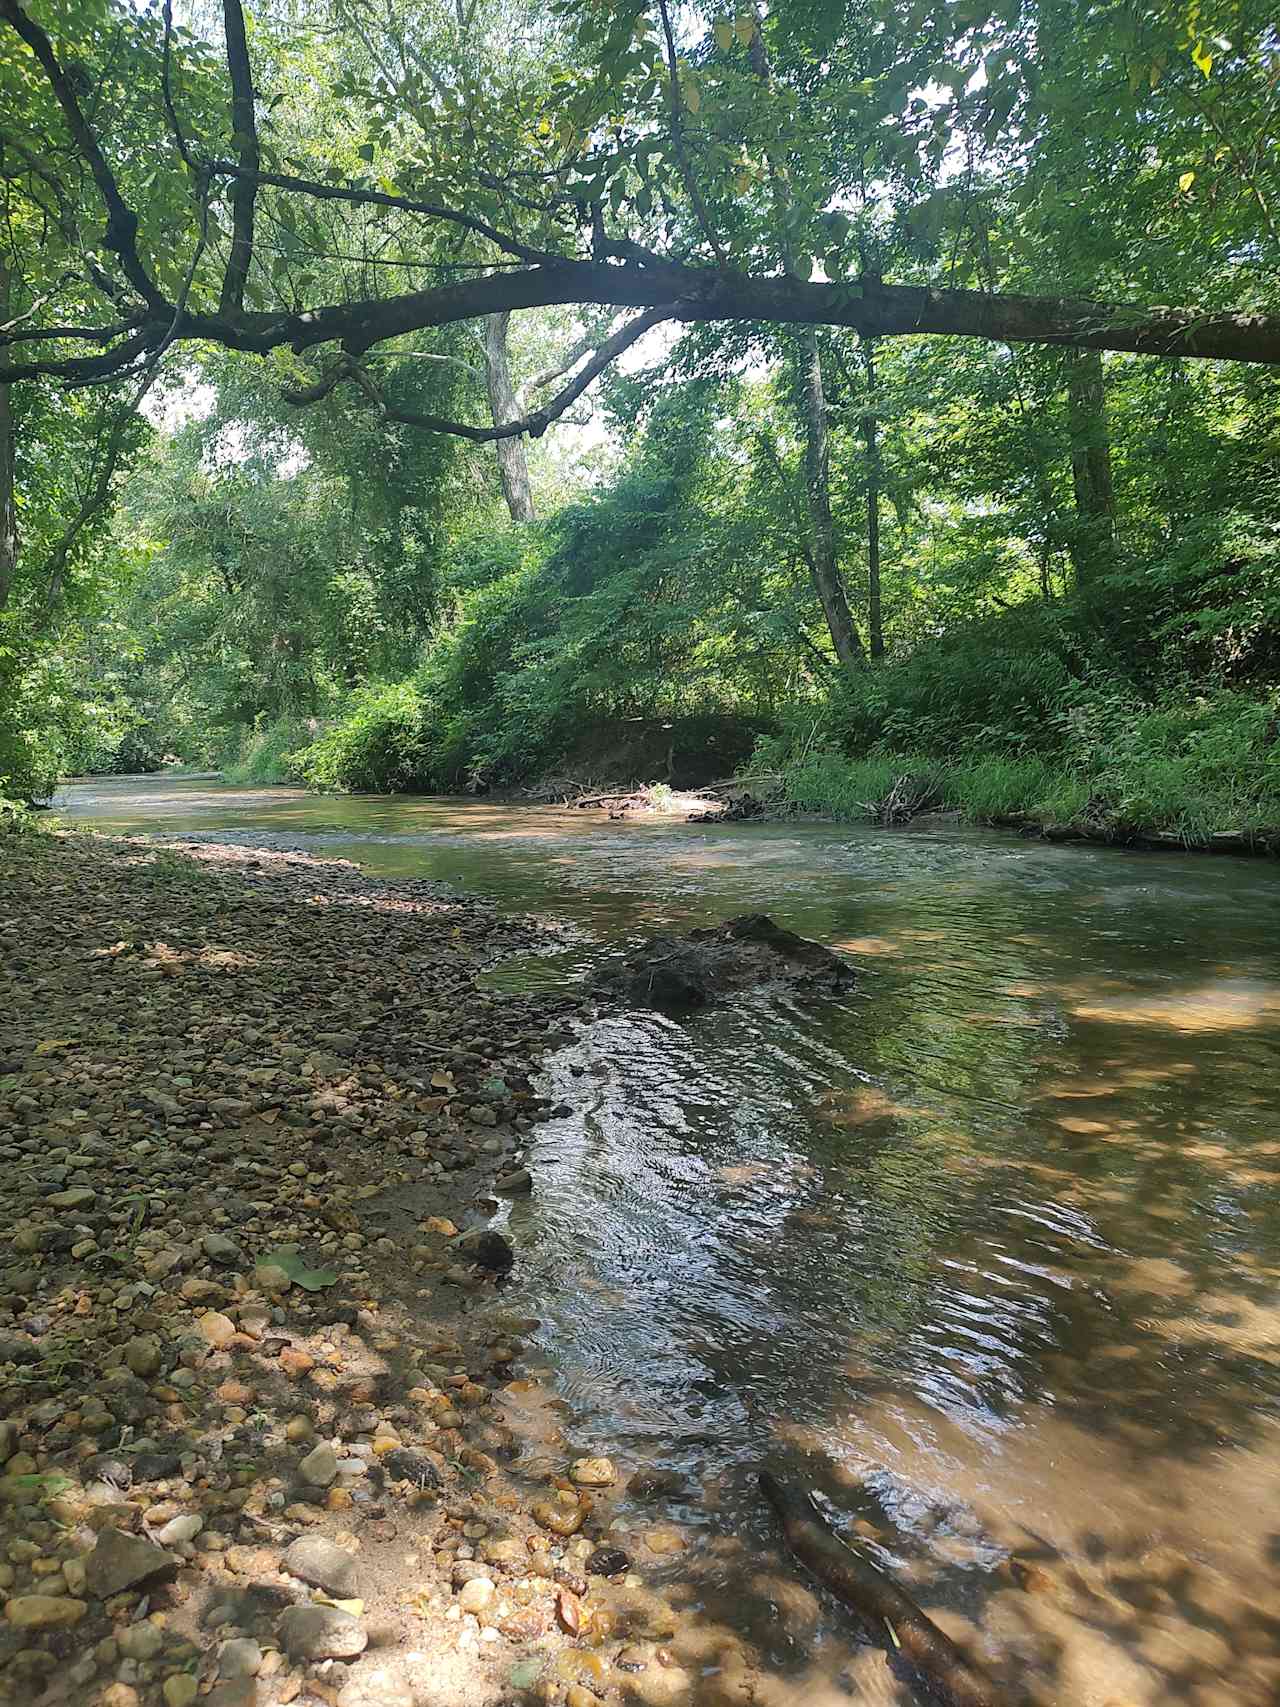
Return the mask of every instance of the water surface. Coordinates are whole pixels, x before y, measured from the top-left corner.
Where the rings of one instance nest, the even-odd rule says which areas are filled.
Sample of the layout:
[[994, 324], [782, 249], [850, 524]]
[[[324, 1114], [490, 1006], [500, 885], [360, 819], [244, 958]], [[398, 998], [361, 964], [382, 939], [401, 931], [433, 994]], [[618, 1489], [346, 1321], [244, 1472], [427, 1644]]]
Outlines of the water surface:
[[1048, 847], [976, 832], [887, 832], [844, 826], [621, 824], [555, 810], [409, 798], [333, 800], [161, 778], [77, 784], [59, 804], [64, 815], [107, 828], [172, 835], [237, 835], [355, 859], [379, 874], [439, 878], [575, 925], [582, 943], [550, 965], [505, 968], [508, 983], [572, 976], [610, 947], [664, 925], [690, 926], [755, 909], [849, 954], [861, 970], [854, 996], [818, 1007], [752, 1002], [678, 1023], [648, 1015], [602, 1020], [552, 1063], [553, 1088], [576, 1112], [544, 1129], [535, 1146], [536, 1197], [511, 1211], [526, 1301], [543, 1319], [542, 1347], [573, 1413], [573, 1444], [683, 1473], [690, 1493], [661, 1507], [691, 1543], [666, 1569], [671, 1599], [689, 1614], [676, 1647], [695, 1679], [692, 1700], [777, 1707], [917, 1699], [782, 1557], [751, 1471], [765, 1457], [822, 1488], [938, 1617], [1047, 1699], [1104, 1704], [1273, 1702], [1280, 1691], [1280, 876], [1271, 864]]

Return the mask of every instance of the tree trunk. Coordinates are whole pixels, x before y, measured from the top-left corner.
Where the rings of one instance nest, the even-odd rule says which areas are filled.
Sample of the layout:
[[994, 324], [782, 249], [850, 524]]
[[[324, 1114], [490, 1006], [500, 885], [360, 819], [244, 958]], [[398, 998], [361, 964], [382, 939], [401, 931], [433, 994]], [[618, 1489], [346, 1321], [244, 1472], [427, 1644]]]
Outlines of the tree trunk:
[[813, 576], [838, 659], [848, 669], [864, 667], [867, 657], [852, 618], [836, 550], [830, 498], [830, 466], [829, 429], [820, 350], [816, 332], [808, 328], [799, 335], [799, 373], [806, 441], [805, 462]]
[[9, 385], [0, 385], [0, 612], [6, 607], [12, 590], [17, 565], [18, 545], [15, 493], [15, 441]]
[[[836, 550], [830, 498], [829, 428], [820, 348], [816, 330], [809, 325], [797, 334], [797, 394], [805, 430], [805, 463], [807, 503], [810, 526], [810, 563], [812, 575], [839, 662], [847, 669], [864, 667], [867, 658], [852, 619]], [[787, 232], [787, 218], [793, 204], [786, 162], [768, 156], [775, 206], [781, 216], [780, 248], [788, 275], [801, 278]], [[753, 33], [749, 47], [749, 61], [755, 75], [768, 91], [773, 89], [772, 71], [764, 38], [762, 14], [758, 0], [752, 5]]]
[[[483, 340], [487, 390], [494, 425], [499, 426], [520, 418], [520, 408], [511, 379], [507, 348], [507, 337], [510, 312], [500, 312], [486, 317]], [[495, 445], [503, 494], [512, 520], [516, 522], [533, 521], [535, 514], [524, 442], [517, 436], [497, 440]]]
[[[15, 483], [15, 436], [12, 413], [11, 386], [0, 383], [0, 612], [6, 607], [12, 590], [16, 569], [18, 548]], [[10, 283], [8, 271], [0, 261], [0, 323], [8, 322], [10, 298]]]
[[877, 414], [877, 379], [873, 340], [863, 340], [863, 352], [868, 404], [862, 419], [866, 456], [866, 482], [870, 656], [874, 661], [883, 658], [885, 651], [883, 631], [881, 594], [880, 520], [879, 512], [881, 476]]
[[1068, 424], [1076, 515], [1070, 546], [1077, 582], [1083, 584], [1108, 570], [1114, 563], [1115, 508], [1102, 359], [1097, 351], [1080, 351], [1068, 356], [1067, 384]]

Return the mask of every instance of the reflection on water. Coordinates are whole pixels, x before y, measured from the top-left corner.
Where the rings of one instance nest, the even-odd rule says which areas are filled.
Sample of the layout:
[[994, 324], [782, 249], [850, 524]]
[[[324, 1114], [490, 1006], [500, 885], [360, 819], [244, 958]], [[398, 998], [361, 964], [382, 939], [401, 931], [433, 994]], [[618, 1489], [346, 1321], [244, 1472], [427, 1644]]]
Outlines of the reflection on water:
[[693, 1494], [662, 1507], [696, 1543], [669, 1570], [674, 1603], [696, 1609], [673, 1643], [701, 1702], [909, 1701], [878, 1652], [851, 1645], [849, 1624], [782, 1564], [750, 1470], [766, 1454], [819, 1485], [951, 1630], [971, 1634], [1006, 1679], [1047, 1699], [1138, 1704], [1272, 1702], [1280, 1683], [1280, 1207], [1280, 876], [1272, 866], [1047, 848], [979, 834], [889, 834], [843, 827], [611, 825], [550, 811], [440, 801], [312, 800], [290, 791], [226, 791], [204, 784], [116, 782], [76, 789], [67, 809], [113, 826], [173, 833], [245, 831], [360, 859], [377, 871], [460, 881], [518, 910], [550, 910], [583, 929], [584, 947], [507, 980], [572, 976], [605, 941], [758, 908], [855, 956], [862, 974], [853, 997], [818, 1009], [751, 1003], [677, 1024], [654, 1016], [604, 1019], [555, 1062], [555, 1090], [577, 1112], [547, 1128], [536, 1155], [538, 1195], [511, 1210], [527, 1304], [545, 1319], [545, 1344], [574, 1413], [574, 1444], [682, 1470]]

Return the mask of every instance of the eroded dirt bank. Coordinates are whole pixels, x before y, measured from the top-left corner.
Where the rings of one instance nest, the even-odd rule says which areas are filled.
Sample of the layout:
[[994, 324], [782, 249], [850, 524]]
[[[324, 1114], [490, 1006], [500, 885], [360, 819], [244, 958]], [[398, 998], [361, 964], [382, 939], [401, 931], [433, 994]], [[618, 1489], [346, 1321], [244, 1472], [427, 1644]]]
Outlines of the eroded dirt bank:
[[679, 1699], [689, 1679], [663, 1642], [673, 1629], [666, 1604], [646, 1586], [646, 1566], [682, 1544], [661, 1513], [662, 1482], [575, 1455], [521, 1337], [537, 1325], [504, 1311], [501, 1275], [509, 1250], [488, 1228], [496, 1176], [517, 1191], [524, 1134], [555, 1113], [534, 1094], [529, 1077], [576, 1017], [572, 997], [495, 995], [474, 984], [478, 968], [547, 940], [538, 929], [427, 885], [378, 883], [345, 863], [206, 843], [178, 853], [144, 841], [61, 835], [5, 844], [0, 865], [0, 1377], [5, 1391], [0, 1436], [0, 1700], [128, 1707], [257, 1707], [315, 1701], [343, 1707], [468, 1707], [533, 1698], [589, 1707], [614, 1684], [653, 1703]]

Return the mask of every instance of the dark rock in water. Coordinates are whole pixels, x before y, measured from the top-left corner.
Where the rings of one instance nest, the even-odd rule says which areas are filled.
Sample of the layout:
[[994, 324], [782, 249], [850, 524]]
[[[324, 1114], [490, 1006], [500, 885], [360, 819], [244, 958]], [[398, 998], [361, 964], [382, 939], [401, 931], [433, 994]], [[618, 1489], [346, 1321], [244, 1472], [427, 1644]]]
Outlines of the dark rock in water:
[[608, 1578], [620, 1575], [627, 1571], [631, 1564], [631, 1556], [621, 1549], [604, 1547], [596, 1550], [586, 1558], [586, 1569], [589, 1574]]
[[426, 1454], [402, 1448], [397, 1448], [386, 1454], [381, 1462], [390, 1476], [397, 1480], [408, 1480], [421, 1488], [442, 1486], [442, 1478], [436, 1465]]
[[674, 1495], [683, 1491], [685, 1481], [677, 1471], [664, 1469], [648, 1469], [638, 1471], [632, 1476], [628, 1485], [628, 1493], [634, 1500], [651, 1500]]
[[470, 1262], [499, 1274], [507, 1274], [514, 1265], [514, 1248], [506, 1238], [491, 1229], [480, 1229], [464, 1234], [456, 1243], [454, 1250], [465, 1261]]
[[837, 994], [851, 987], [856, 979], [852, 966], [833, 951], [782, 928], [765, 914], [746, 914], [719, 925], [695, 930], [682, 938], [661, 936], [650, 939], [621, 961], [603, 970], [596, 979], [597, 990], [633, 1005], [677, 1013], [704, 1006], [740, 990], [774, 986], [798, 989], [810, 994]]

